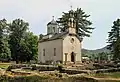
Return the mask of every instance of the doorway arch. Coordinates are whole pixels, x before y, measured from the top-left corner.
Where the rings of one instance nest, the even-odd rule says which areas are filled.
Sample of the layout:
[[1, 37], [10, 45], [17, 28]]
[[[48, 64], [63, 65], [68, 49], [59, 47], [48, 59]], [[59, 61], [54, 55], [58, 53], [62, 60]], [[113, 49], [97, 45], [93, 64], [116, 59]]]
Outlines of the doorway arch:
[[75, 62], [75, 56], [73, 51], [71, 54], [71, 62]]

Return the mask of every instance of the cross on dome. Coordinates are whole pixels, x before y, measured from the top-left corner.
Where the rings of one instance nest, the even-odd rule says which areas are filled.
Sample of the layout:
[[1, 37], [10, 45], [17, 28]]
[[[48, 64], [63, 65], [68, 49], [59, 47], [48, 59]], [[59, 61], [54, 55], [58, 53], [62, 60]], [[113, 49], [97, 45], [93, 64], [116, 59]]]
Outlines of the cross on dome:
[[72, 4], [70, 7], [72, 11]]
[[52, 17], [54, 21], [54, 16], [52, 16]]

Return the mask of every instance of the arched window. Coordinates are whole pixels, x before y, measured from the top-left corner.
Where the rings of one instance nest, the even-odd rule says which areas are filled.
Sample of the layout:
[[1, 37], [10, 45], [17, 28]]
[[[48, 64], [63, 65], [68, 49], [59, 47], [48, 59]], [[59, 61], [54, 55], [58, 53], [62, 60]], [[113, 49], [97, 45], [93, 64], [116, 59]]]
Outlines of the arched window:
[[71, 38], [71, 43], [75, 42], [74, 41], [74, 38]]
[[55, 32], [55, 27], [53, 27], [53, 32]]
[[50, 28], [48, 26], [48, 33], [50, 33]]
[[45, 49], [43, 49], [43, 56], [45, 56]]
[[56, 48], [54, 48], [54, 56], [56, 56]]

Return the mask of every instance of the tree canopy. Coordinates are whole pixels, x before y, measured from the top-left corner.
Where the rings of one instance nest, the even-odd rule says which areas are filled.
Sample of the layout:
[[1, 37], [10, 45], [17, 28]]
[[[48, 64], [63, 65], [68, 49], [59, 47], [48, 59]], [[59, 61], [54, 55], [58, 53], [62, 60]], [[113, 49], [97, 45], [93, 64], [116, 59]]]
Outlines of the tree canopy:
[[119, 59], [120, 59], [120, 19], [117, 19], [117, 20], [113, 22], [113, 25], [110, 32], [107, 33], [109, 33], [108, 38], [108, 43], [107, 41], [108, 45], [108, 49], [110, 49], [112, 54], [113, 54], [113, 58], [114, 60]]
[[1, 19], [3, 20], [0, 20], [0, 60], [9, 60], [11, 57], [11, 53], [9, 47], [8, 40], [8, 36], [6, 32], [7, 28], [8, 24], [7, 26], [7, 21], [5, 19]]
[[9, 24], [9, 30], [10, 34], [9, 35], [10, 39], [9, 42], [12, 55], [11, 53], [11, 55], [13, 59], [14, 60], [18, 61], [21, 60], [22, 54], [23, 56], [21, 48], [22, 47], [21, 43], [22, 45], [22, 39], [24, 39], [24, 36], [28, 28], [28, 23], [24, 22], [24, 21], [19, 19], [15, 19], [14, 21], [13, 19], [13, 22]]
[[20, 60], [21, 62], [25, 61], [36, 60], [37, 56], [37, 47], [38, 37], [31, 32], [30, 32], [28, 28], [29, 28], [29, 24], [21, 19], [16, 19], [11, 22], [12, 23], [6, 23], [8, 22], [4, 19], [2, 20], [0, 20], [0, 60], [8, 60], [13, 59], [11, 60], [17, 61], [17, 64]]
[[76, 33], [81, 37], [86, 37], [84, 36], [90, 37], [91, 32], [92, 34], [91, 30], [95, 29], [91, 27], [92, 24], [93, 23], [86, 18], [90, 17], [90, 15], [87, 15], [81, 8], [77, 8], [77, 10], [73, 10], [75, 11], [71, 10], [66, 13], [67, 12], [63, 12], [63, 14], [61, 18], [59, 18], [57, 22], [60, 24], [60, 28], [63, 33], [67, 28], [68, 26], [69, 17], [70, 19], [70, 14], [68, 14], [72, 11], [74, 15], [74, 19], [76, 22]]

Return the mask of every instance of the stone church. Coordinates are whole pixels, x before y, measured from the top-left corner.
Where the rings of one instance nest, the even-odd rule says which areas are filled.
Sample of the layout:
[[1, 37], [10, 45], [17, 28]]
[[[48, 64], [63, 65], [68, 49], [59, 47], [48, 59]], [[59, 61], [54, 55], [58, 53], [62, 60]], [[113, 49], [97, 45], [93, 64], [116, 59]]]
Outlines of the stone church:
[[[66, 32], [59, 32], [59, 26], [57, 22], [53, 19], [52, 21], [47, 24], [47, 33], [46, 35], [42, 35], [44, 36], [39, 40], [38, 45], [38, 61], [39, 63], [54, 62], [62, 62], [63, 64], [72, 63], [81, 63], [81, 41], [80, 37], [76, 34], [76, 29], [75, 29], [76, 24], [74, 19], [73, 18], [74, 16], [71, 12], [70, 14], [69, 12], [70, 16], [68, 23], [68, 26], [66, 30], [64, 31]], [[72, 12], [72, 10], [70, 11]]]

